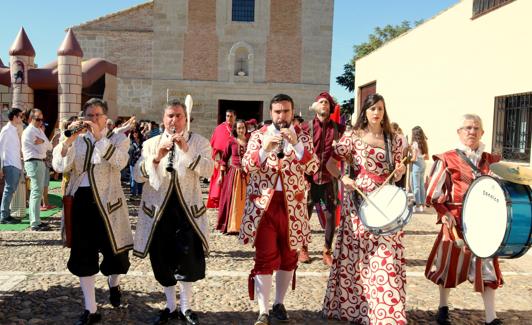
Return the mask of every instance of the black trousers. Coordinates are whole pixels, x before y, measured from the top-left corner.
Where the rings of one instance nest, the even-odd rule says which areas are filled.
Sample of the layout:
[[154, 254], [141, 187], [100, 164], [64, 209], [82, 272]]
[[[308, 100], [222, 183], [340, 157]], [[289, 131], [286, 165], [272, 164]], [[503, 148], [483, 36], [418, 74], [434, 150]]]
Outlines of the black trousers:
[[[93, 195], [92, 190], [88, 187], [79, 187], [75, 194], [73, 204], [72, 233], [72, 245], [67, 266], [70, 272], [75, 275], [81, 277], [94, 275], [101, 271], [103, 275], [118, 274], [126, 274], [130, 266], [128, 251], [123, 252], [115, 255], [112, 250], [110, 239], [105, 227], [103, 218], [99, 211]], [[103, 257], [101, 264], [99, 264], [99, 253], [102, 253]]]
[[309, 192], [307, 206], [309, 219], [311, 215], [315, 204], [317, 204], [322, 200], [328, 210], [324, 213], [326, 217], [325, 238], [325, 247], [331, 250], [336, 224], [335, 220], [337, 201], [337, 191], [334, 186], [333, 181], [323, 184], [315, 184], [311, 179], [310, 182], [311, 187]]
[[175, 285], [177, 281], [192, 282], [205, 278], [205, 257], [201, 239], [190, 223], [183, 209], [179, 203], [174, 189], [155, 229], [149, 250], [150, 260], [155, 278], [161, 285], [166, 287]]

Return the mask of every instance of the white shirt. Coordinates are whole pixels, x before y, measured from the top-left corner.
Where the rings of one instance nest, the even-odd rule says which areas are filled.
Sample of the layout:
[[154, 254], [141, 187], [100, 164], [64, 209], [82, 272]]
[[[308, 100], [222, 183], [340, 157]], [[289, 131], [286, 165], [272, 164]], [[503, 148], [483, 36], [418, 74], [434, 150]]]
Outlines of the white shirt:
[[[105, 153], [109, 144], [110, 144], [110, 140], [106, 136], [109, 130], [105, 127], [101, 132], [101, 136], [100, 140], [95, 142], [95, 136], [90, 132], [88, 132], [84, 135], [95, 145], [91, 159], [91, 164], [97, 164], [101, 163], [102, 157]], [[81, 174], [82, 179], [79, 187], [89, 187], [90, 185], [89, 178], [87, 172]]]
[[12, 166], [22, 170], [21, 157], [21, 142], [16, 127], [10, 122], [1, 129], [0, 134], [0, 158], [2, 162], [2, 166]]
[[[298, 160], [302, 159], [304, 152], [304, 148], [303, 144], [299, 141], [294, 145], [290, 144], [285, 139], [285, 145], [283, 149], [285, 155], [291, 154], [289, 153], [293, 150]], [[277, 130], [272, 123], [268, 128], [266, 135], [279, 135], [281, 130]], [[268, 155], [262, 147], [259, 151], [259, 156], [261, 164], [266, 160]], [[282, 191], [283, 189], [282, 187], [281, 178], [279, 177], [276, 184], [276, 191]], [[289, 129], [295, 133], [294, 125], [290, 125]]]
[[[46, 159], [46, 152], [53, 149], [52, 145], [43, 131], [39, 128], [37, 128], [31, 124], [24, 129], [22, 136], [22, 152], [24, 161], [34, 158], [39, 159]], [[35, 144], [34, 142], [37, 137], [45, 141], [40, 144]]]

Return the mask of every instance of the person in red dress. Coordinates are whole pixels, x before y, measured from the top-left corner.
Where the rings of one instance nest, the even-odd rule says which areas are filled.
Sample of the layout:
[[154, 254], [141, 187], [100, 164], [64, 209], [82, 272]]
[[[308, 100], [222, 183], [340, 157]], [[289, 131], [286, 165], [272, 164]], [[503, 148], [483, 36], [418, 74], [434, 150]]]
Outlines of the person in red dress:
[[[390, 235], [375, 235], [367, 230], [360, 220], [358, 210], [359, 201], [353, 192], [356, 187], [367, 195], [381, 186], [395, 169], [395, 181], [401, 178], [406, 170], [405, 165], [401, 163], [402, 153], [401, 138], [392, 132], [383, 97], [377, 93], [367, 97], [357, 118], [352, 130], [346, 131], [338, 143], [333, 146], [333, 153], [326, 166], [333, 178], [340, 179], [350, 193], [344, 203], [342, 209], [342, 219], [338, 229], [333, 262], [328, 282], [323, 308], [323, 313], [325, 317], [367, 325], [372, 324], [406, 324], [405, 301], [406, 266], [403, 241], [404, 234], [402, 230]], [[356, 172], [356, 176], [354, 180], [347, 175], [342, 175], [337, 165], [338, 161], [349, 161]]]
[[217, 181], [221, 186], [221, 193], [219, 203], [217, 224], [216, 229], [225, 234], [238, 234], [245, 204], [246, 194], [246, 190], [248, 179], [247, 175], [242, 169], [241, 161], [246, 151], [248, 138], [247, 137], [247, 129], [245, 120], [237, 120], [232, 131], [232, 135], [219, 163], [221, 171]]
[[[490, 173], [489, 164], [499, 161], [499, 157], [485, 152], [485, 146], [480, 140], [484, 132], [480, 117], [473, 114], [462, 115], [462, 122], [457, 131], [460, 142], [457, 148], [438, 155], [432, 156], [435, 162], [431, 171], [431, 177], [428, 187], [426, 202], [434, 207], [438, 216], [438, 223], [442, 224], [441, 229], [436, 239], [427, 261], [425, 276], [431, 281], [438, 285], [440, 299], [437, 320], [438, 324], [451, 324], [448, 306], [448, 300], [451, 289], [468, 280], [474, 283], [474, 289], [482, 295], [485, 307], [486, 324], [496, 325], [502, 323], [500, 319], [496, 318], [495, 307], [495, 290], [502, 285], [503, 281], [497, 257], [484, 259], [475, 257], [467, 247], [461, 248], [454, 244], [455, 239], [452, 230], [455, 226], [457, 235], [462, 239], [461, 211], [464, 196], [469, 186], [476, 177]], [[476, 172], [469, 164], [476, 166]]]
[[220, 160], [223, 153], [231, 136], [232, 126], [236, 118], [236, 114], [234, 110], [228, 109], [226, 112], [226, 120], [216, 127], [211, 138], [210, 142], [212, 149], [212, 158], [215, 162], [214, 170], [211, 178], [209, 190], [209, 194], [206, 206], [208, 208], [218, 208], [221, 188], [217, 181], [220, 171], [220, 166], [216, 162]]

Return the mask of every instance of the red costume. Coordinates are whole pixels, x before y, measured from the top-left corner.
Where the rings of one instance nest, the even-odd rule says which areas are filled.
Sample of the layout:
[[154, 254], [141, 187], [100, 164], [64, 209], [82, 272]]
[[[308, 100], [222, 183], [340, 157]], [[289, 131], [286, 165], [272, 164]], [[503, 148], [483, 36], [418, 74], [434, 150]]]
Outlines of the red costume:
[[[448, 227], [443, 224], [428, 259], [425, 272], [425, 276], [433, 282], [446, 288], [454, 288], [468, 279], [474, 283], [475, 292], [484, 292], [484, 285], [495, 289], [501, 286], [503, 281], [497, 257], [490, 259], [483, 259], [475, 257], [467, 247], [459, 248], [453, 243], [454, 238]], [[438, 223], [442, 223], [442, 217], [449, 212], [455, 218], [457, 233], [463, 239], [461, 219], [461, 213], [463, 200], [469, 186], [477, 176], [467, 162], [462, 159], [454, 149], [434, 157], [435, 163], [433, 167], [426, 200], [428, 204], [432, 204], [438, 213]], [[483, 175], [489, 174], [489, 164], [499, 161], [499, 157], [481, 151], [477, 153], [473, 152], [468, 157], [478, 168]], [[474, 273], [470, 268], [473, 263]], [[485, 278], [487, 273], [489, 278]]]
[[[210, 142], [212, 149], [212, 159], [216, 162], [220, 160], [225, 149], [231, 137], [231, 133], [232, 127], [229, 123], [224, 122], [216, 127], [211, 138]], [[219, 204], [220, 193], [221, 187], [217, 182], [218, 177], [220, 172], [220, 166], [216, 164], [211, 178], [209, 190], [209, 194], [207, 203], [206, 208], [217, 208]]]
[[219, 163], [220, 167], [225, 173], [223, 177], [222, 188], [219, 202], [218, 215], [218, 219], [216, 229], [223, 233], [238, 234], [240, 227], [243, 212], [246, 199], [246, 189], [248, 181], [248, 177], [242, 170], [241, 160], [246, 150], [247, 145], [240, 145], [235, 137], [231, 137]]
[[[245, 244], [253, 243], [256, 248], [255, 266], [250, 276], [250, 284], [252, 286], [255, 274], [272, 274], [274, 270], [293, 271], [297, 264], [297, 256], [296, 249], [307, 244], [310, 239], [310, 228], [308, 223], [305, 194], [305, 181], [304, 174], [312, 174], [316, 172], [318, 164], [309, 135], [298, 127], [293, 127], [299, 141], [296, 145], [285, 145], [285, 158], [279, 159], [275, 152], [265, 153], [265, 160], [261, 161], [261, 151], [263, 139], [266, 134], [275, 134], [274, 124], [264, 127], [253, 133], [248, 143], [248, 148], [243, 158], [242, 165], [250, 178], [247, 190], [247, 200], [239, 237], [240, 241]], [[296, 152], [296, 146], [302, 146], [302, 156], [298, 158]], [[253, 289], [250, 285], [250, 294], [253, 298]]]

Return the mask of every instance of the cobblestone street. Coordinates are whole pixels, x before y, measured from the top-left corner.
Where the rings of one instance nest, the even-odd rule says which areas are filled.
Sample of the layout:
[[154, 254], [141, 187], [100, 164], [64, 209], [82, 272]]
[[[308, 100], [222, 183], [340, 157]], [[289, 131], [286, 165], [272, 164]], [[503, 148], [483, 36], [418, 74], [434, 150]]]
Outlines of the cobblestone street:
[[[59, 214], [49, 219], [53, 231], [43, 232], [0, 232], [0, 324], [72, 324], [83, 310], [82, 295], [77, 278], [71, 275], [65, 267], [69, 251], [61, 246], [59, 230]], [[211, 235], [211, 253], [207, 261], [207, 278], [195, 284], [193, 306], [198, 313], [202, 324], [252, 324], [257, 316], [256, 304], [248, 300], [247, 287], [247, 278], [253, 262], [253, 251], [251, 247], [238, 244], [236, 237], [221, 235], [213, 231]], [[433, 211], [429, 211], [422, 214], [415, 214], [411, 223], [407, 226], [405, 235], [407, 263], [407, 310], [410, 324], [436, 324], [433, 320], [438, 303], [438, 289], [423, 276], [426, 259], [438, 229]], [[101, 275], [97, 276], [96, 293], [99, 309], [103, 317], [103, 324], [149, 324], [159, 310], [165, 307], [165, 299], [162, 289], [153, 277], [148, 259], [142, 260], [131, 256], [132, 265], [127, 276], [123, 277], [121, 282], [124, 305], [118, 309], [113, 309], [109, 303], [106, 279]], [[320, 312], [328, 276], [328, 269], [321, 261], [321, 248], [323, 244], [323, 233], [315, 216], [312, 217], [313, 241], [309, 249], [313, 260], [311, 264], [300, 265], [297, 272], [297, 289], [289, 292], [285, 303], [291, 318], [291, 324], [346, 324], [342, 322], [326, 321], [321, 318]], [[507, 324], [532, 324], [532, 288], [529, 281], [532, 277], [532, 255], [530, 252], [522, 258], [502, 261], [501, 265], [505, 281], [504, 287], [497, 291], [497, 315]], [[483, 306], [481, 296], [473, 292], [472, 284], [466, 283], [451, 293], [451, 317], [455, 324], [483, 324]], [[135, 200], [130, 207], [132, 224], [135, 225], [135, 205], [139, 203]], [[216, 210], [209, 210], [211, 226], [215, 223]]]

